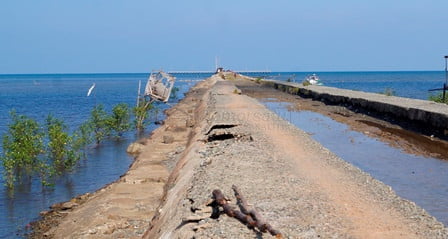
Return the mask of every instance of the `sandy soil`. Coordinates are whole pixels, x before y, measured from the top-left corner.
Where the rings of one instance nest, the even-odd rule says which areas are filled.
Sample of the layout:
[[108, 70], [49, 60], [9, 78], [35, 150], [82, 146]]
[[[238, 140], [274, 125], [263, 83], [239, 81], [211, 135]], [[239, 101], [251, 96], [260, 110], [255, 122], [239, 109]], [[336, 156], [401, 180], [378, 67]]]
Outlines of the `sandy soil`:
[[217, 207], [210, 204], [213, 190], [220, 188], [233, 206], [235, 201], [231, 187], [237, 185], [248, 201], [273, 227], [281, 232], [284, 238], [448, 238], [448, 229], [413, 203], [398, 197], [391, 188], [344, 161], [310, 138], [308, 134], [290, 124], [268, 110], [255, 99], [243, 94], [235, 86], [235, 82], [246, 92], [238, 76], [227, 73], [221, 76], [214, 76], [195, 87], [186, 98], [169, 112], [165, 125], [155, 131], [145, 143], [144, 149], [126, 174], [117, 181], [95, 193], [55, 206], [53, 211], [46, 214], [35, 237], [76, 238], [179, 238], [272, 238], [268, 234], [249, 228], [237, 220], [216, 211]]

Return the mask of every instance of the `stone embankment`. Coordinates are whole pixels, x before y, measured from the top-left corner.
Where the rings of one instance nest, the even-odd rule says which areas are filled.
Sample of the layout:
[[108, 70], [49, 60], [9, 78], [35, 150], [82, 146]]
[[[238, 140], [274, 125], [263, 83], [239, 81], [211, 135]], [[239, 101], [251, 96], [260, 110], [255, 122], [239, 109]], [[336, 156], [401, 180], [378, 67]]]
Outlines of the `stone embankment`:
[[382, 94], [357, 91], [321, 86], [310, 85], [306, 86], [300, 83], [289, 82], [273, 80], [262, 80], [261, 82], [281, 90], [291, 93], [300, 95], [304, 97], [309, 97], [317, 100], [321, 100], [331, 104], [343, 105], [377, 113], [378, 115], [387, 117], [402, 125], [406, 123], [418, 128], [424, 133], [430, 134], [435, 134], [440, 137], [444, 138], [448, 133], [448, 107], [444, 104], [423, 100], [399, 97], [395, 96], [387, 96]]
[[32, 224], [34, 232], [29, 237], [36, 238], [140, 238], [148, 228], [151, 220], [164, 194], [164, 188], [170, 174], [170, 165], [174, 164], [178, 154], [184, 150], [189, 141], [189, 136], [192, 130], [194, 113], [203, 95], [209, 88], [209, 82], [202, 82], [193, 87], [181, 102], [166, 112], [167, 118], [161, 126], [153, 132], [149, 138], [132, 144], [128, 148], [128, 152], [136, 154], [136, 159], [127, 172], [116, 181], [91, 194], [86, 194], [75, 198], [67, 202], [53, 205], [50, 211], [41, 212], [42, 219]]

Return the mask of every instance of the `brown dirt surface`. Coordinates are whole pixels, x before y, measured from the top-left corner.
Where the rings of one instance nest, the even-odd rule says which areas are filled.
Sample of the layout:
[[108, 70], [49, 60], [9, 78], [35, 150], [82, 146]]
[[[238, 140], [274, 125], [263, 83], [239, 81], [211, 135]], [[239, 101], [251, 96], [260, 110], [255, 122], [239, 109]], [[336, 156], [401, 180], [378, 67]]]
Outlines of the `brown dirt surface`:
[[227, 196], [230, 204], [236, 204], [231, 187], [237, 185], [246, 198], [274, 228], [280, 231], [284, 238], [447, 238], [448, 230], [439, 222], [413, 203], [398, 197], [390, 187], [378, 181], [335, 155], [310, 138], [306, 133], [293, 126], [268, 110], [254, 99], [245, 95], [245, 90], [239, 91], [235, 86], [236, 78], [233, 74], [229, 77], [215, 77], [216, 83], [204, 99], [200, 109], [202, 117], [194, 132], [191, 143], [184, 152], [168, 182], [169, 186], [164, 199], [144, 238], [271, 238], [271, 236], [247, 227], [234, 218], [218, 213], [216, 206], [210, 205], [212, 190], [219, 189]]

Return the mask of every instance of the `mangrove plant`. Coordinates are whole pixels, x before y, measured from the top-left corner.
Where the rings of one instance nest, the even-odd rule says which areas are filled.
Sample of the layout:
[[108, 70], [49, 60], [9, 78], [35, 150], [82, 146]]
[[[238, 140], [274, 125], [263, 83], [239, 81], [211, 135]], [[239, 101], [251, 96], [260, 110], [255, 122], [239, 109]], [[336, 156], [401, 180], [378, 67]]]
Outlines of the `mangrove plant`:
[[51, 169], [50, 176], [55, 174], [59, 175], [66, 171], [70, 171], [76, 164], [80, 158], [80, 155], [74, 146], [73, 141], [73, 137], [69, 135], [67, 131], [67, 127], [62, 120], [55, 118], [51, 115], [49, 115], [46, 120], [47, 138], [48, 136], [47, 152], [48, 158], [51, 163]]
[[14, 182], [21, 178], [25, 174], [29, 176], [35, 171], [39, 171], [42, 164], [39, 159], [39, 155], [44, 151], [43, 142], [44, 134], [36, 121], [24, 115], [17, 115], [14, 111], [10, 113], [13, 122], [9, 126], [9, 130], [3, 137], [3, 154], [0, 158], [2, 162], [4, 170], [4, 174], [6, 185], [10, 189], [14, 187]]
[[100, 104], [94, 107], [91, 112], [90, 118], [88, 122], [89, 123], [93, 133], [94, 142], [95, 141], [97, 145], [99, 145], [101, 141], [109, 135], [110, 129], [108, 126], [108, 115], [106, 111], [104, 109], [104, 105]]
[[114, 132], [116, 137], [120, 137], [122, 136], [124, 132], [128, 131], [131, 127], [130, 120], [130, 111], [129, 106], [125, 103], [119, 103], [113, 107], [111, 115], [108, 118], [107, 123], [109, 132]]
[[147, 125], [148, 114], [149, 116], [149, 111], [154, 108], [153, 102], [152, 102], [147, 98], [140, 98], [137, 106], [133, 108], [133, 112], [135, 117], [134, 122], [136, 129], [140, 131], [144, 130], [146, 123]]

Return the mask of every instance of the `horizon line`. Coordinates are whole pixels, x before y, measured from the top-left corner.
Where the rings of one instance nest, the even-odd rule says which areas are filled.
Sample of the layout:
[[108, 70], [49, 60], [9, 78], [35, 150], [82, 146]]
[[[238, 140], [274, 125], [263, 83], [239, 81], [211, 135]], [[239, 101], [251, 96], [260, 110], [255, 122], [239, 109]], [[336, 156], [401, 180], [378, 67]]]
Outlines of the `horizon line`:
[[[332, 73], [355, 72], [444, 72], [444, 69], [438, 70], [339, 70], [333, 71], [327, 70], [323, 70], [311, 71], [313, 70], [305, 71], [282, 71], [262, 70], [258, 71], [248, 70], [232, 70], [228, 69], [233, 72], [252, 73], [295, 73], [293, 72], [302, 73], [316, 72], [319, 73]], [[84, 75], [89, 74], [94, 75], [117, 74], [149, 74], [152, 72], [82, 72], [78, 73], [70, 72], [68, 73], [0, 73], [0, 75], [4, 76], [11, 75]], [[187, 70], [184, 71], [180, 70], [175, 70], [171, 71], [167, 71], [168, 73], [177, 74], [183, 73], [190, 74], [204, 74], [215, 73], [215, 71]]]

